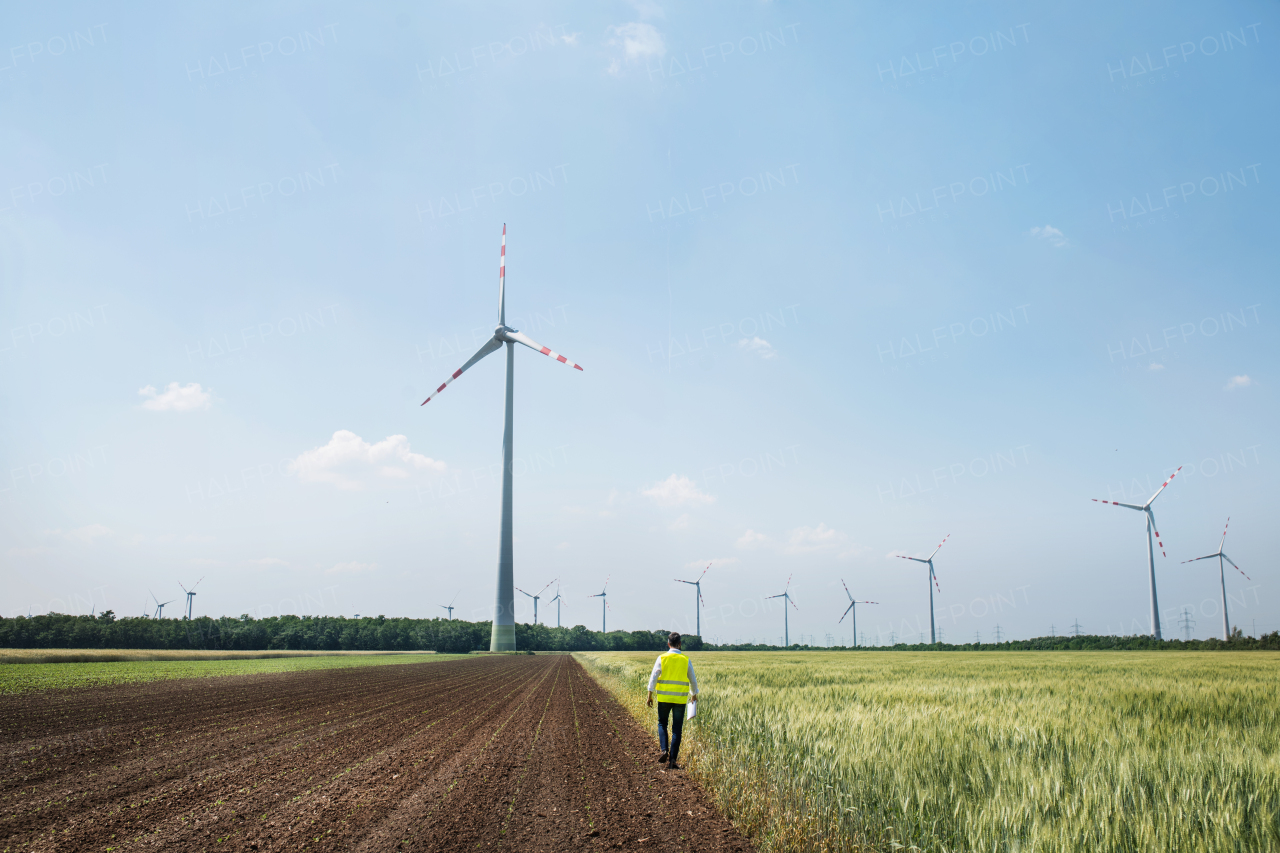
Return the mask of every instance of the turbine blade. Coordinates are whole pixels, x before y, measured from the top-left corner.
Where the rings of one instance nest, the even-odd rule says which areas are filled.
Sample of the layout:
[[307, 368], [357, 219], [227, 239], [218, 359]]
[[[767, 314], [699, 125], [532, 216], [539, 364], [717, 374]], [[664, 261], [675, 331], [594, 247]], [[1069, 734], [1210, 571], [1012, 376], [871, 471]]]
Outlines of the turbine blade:
[[851, 601], [849, 605], [844, 613], [838, 622], [839, 625], [843, 620], [854, 607], [856, 603]]
[[520, 343], [533, 349], [558, 361], [581, 371], [583, 368], [579, 365], [570, 361], [565, 357], [554, 352], [548, 348], [537, 343], [527, 336], [517, 331], [506, 331], [506, 337], [511, 340]]
[[1216, 553], [1208, 555], [1191, 559], [1192, 560], [1182, 561], [1182, 565], [1188, 563], [1211, 558], [1216, 557], [1220, 555], [1220, 553]]
[[929, 561], [925, 559], [911, 557], [902, 555], [894, 555], [899, 558], [906, 559], [919, 562], [926, 563]]
[[1180, 471], [1182, 466], [1179, 466], [1177, 470], [1165, 481], [1157, 491], [1146, 503], [1143, 508], [1148, 507], [1169, 484]]
[[940, 593], [940, 586], [937, 579], [935, 570], [930, 562], [930, 575], [933, 581], [936, 588]]
[[1251, 580], [1251, 578], [1236, 564], [1225, 554], [1220, 554], [1224, 559], [1244, 575], [1247, 579]]
[[1163, 556], [1167, 557], [1164, 548], [1158, 528], [1158, 525], [1155, 520], [1153, 512], [1152, 512], [1149, 507], [1144, 510], [1149, 517], [1152, 529], [1155, 535], [1157, 543], [1161, 549]]
[[1227, 530], [1229, 526], [1229, 517], [1224, 527], [1224, 531], [1220, 545], [1219, 551], [1221, 551], [1225, 543], [1225, 539], [1227, 534]]
[[500, 283], [499, 306], [499, 317], [498, 321], [499, 325], [505, 325], [505, 255], [506, 225], [504, 222], [500, 254]]
[[947, 534], [942, 542], [936, 547], [934, 552], [930, 556], [930, 560], [933, 558], [947, 540], [951, 534]]
[[1099, 502], [1138, 510], [1142, 510], [1145, 508], [1140, 506], [1129, 504], [1106, 500], [1096, 499], [1090, 499], [1095, 502]]
[[847, 584], [841, 578], [842, 584], [846, 591], [848, 597], [851, 602], [853, 601], [852, 596], [847, 587]]
[[495, 335], [478, 350], [462, 367], [457, 370], [419, 405], [424, 405], [446, 388], [449, 384], [476, 363], [502, 346], [502, 342]]

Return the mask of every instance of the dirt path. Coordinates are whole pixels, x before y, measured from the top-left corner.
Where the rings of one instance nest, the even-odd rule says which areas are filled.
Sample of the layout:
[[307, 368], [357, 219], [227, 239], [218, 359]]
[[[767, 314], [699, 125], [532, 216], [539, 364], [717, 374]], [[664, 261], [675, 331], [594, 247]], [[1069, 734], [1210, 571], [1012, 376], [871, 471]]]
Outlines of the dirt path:
[[580, 850], [747, 851], [751, 849], [684, 774], [659, 769], [653, 735], [640, 731], [623, 709], [569, 656], [493, 656], [461, 661], [206, 679], [0, 697], [0, 850], [178, 850], [545, 851]]

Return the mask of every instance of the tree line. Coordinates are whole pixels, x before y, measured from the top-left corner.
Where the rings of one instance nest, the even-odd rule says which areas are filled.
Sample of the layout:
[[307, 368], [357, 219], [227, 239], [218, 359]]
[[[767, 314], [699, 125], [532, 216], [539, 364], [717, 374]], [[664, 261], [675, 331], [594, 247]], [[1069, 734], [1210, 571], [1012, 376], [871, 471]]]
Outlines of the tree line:
[[[50, 614], [0, 619], [0, 648], [48, 648], [253, 651], [268, 650], [349, 651], [430, 651], [458, 653], [489, 649], [492, 623], [442, 619], [391, 618], [384, 616], [358, 618], [286, 615], [257, 619], [250, 616], [181, 618], [117, 617], [109, 610], [97, 615]], [[560, 628], [539, 624], [516, 624], [516, 643], [519, 650], [542, 651], [661, 651], [667, 648], [668, 630], [596, 632], [581, 625]], [[699, 637], [687, 636], [685, 650], [698, 650], [703, 647]]]
[[[274, 650], [325, 651], [436, 651], [442, 653], [464, 653], [489, 649], [491, 623], [435, 618], [343, 617], [282, 615], [259, 619], [250, 616], [181, 618], [117, 617], [109, 610], [97, 615], [52, 614], [0, 618], [0, 648], [47, 648], [251, 651]], [[1280, 631], [1249, 638], [1236, 629], [1229, 640], [1156, 640], [1148, 636], [1093, 635], [1045, 637], [996, 643], [937, 644], [905, 644], [861, 648], [896, 651], [1238, 650], [1280, 650]], [[516, 646], [523, 651], [664, 651], [666, 647], [668, 630], [596, 632], [581, 625], [560, 628], [539, 624], [516, 624]], [[685, 651], [777, 651], [784, 647], [761, 644], [709, 644], [697, 636], [685, 635]], [[793, 644], [790, 651], [849, 650], [839, 646], [832, 648]]]

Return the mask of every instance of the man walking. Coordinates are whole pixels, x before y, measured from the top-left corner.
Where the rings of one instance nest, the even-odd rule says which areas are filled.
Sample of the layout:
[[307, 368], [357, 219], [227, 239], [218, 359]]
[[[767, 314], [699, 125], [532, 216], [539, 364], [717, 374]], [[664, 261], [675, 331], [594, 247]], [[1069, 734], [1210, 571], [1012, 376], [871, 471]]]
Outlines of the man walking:
[[[658, 697], [658, 731], [661, 750], [659, 762], [666, 763], [669, 770], [680, 770], [677, 762], [687, 702], [697, 699], [698, 691], [697, 683], [692, 663], [681, 650], [682, 639], [678, 631], [669, 634], [668, 651], [657, 658], [648, 685], [648, 706], [653, 708], [655, 691]], [[672, 725], [670, 744], [668, 746], [668, 721], [670, 717]]]

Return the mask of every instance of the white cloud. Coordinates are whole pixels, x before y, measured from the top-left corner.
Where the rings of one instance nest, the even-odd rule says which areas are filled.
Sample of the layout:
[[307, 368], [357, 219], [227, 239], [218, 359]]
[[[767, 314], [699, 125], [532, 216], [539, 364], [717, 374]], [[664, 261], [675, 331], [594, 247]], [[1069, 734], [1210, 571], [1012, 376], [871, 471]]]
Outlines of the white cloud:
[[630, 0], [630, 4], [634, 7], [641, 18], [660, 18], [665, 19], [665, 13], [662, 7], [652, 0]]
[[71, 531], [69, 536], [86, 543], [92, 544], [98, 539], [112, 535], [113, 531], [104, 525], [100, 524], [93, 524]]
[[1165, 369], [1164, 365], [1160, 363], [1151, 363], [1148, 370], [1157, 371]]
[[745, 549], [756, 548], [772, 542], [765, 534], [758, 533], [749, 528], [735, 543], [737, 547]]
[[759, 354], [763, 359], [771, 359], [777, 356], [777, 352], [771, 344], [765, 340], [758, 337], [751, 337], [753, 338], [739, 340], [738, 344], [739, 348]]
[[1237, 388], [1241, 388], [1250, 386], [1254, 384], [1253, 380], [1247, 375], [1237, 375], [1230, 379], [1223, 390], [1233, 390]]
[[1060, 248], [1068, 245], [1068, 241], [1065, 237], [1062, 231], [1049, 225], [1041, 227], [1034, 227], [1030, 230], [1031, 235], [1047, 241], [1052, 245]]
[[326, 575], [341, 574], [362, 574], [374, 571], [377, 567], [377, 563], [362, 563], [355, 561], [336, 564], [330, 569], [326, 571]]
[[142, 403], [142, 408], [153, 411], [171, 411], [184, 412], [211, 408], [212, 390], [204, 390], [199, 383], [189, 383], [183, 387], [176, 382], [171, 382], [163, 392], [158, 392], [154, 386], [148, 385], [138, 391], [139, 395], [148, 398]]
[[674, 530], [682, 530], [686, 529], [690, 526], [692, 519], [688, 512], [680, 516], [669, 525], [669, 529]]
[[652, 487], [642, 491], [643, 495], [652, 498], [661, 506], [679, 506], [688, 504], [711, 503], [715, 501], [715, 497], [701, 492], [693, 481], [688, 478], [673, 473], [667, 479], [656, 484]]
[[720, 568], [739, 563], [738, 557], [715, 557], [706, 559], [692, 561], [684, 565], [684, 568], [700, 570], [707, 568], [709, 564], [713, 568]]
[[787, 541], [786, 552], [792, 554], [809, 553], [832, 550], [841, 546], [847, 541], [847, 536], [828, 527], [824, 523], [820, 523], [815, 527], [803, 526], [790, 530], [787, 535]]
[[[611, 46], [622, 46], [627, 62], [649, 59], [649, 57], [662, 57], [665, 53], [665, 47], [662, 36], [652, 25], [638, 22], [632, 22], [617, 26], [612, 26], [607, 29], [613, 37], [606, 43]], [[615, 59], [609, 69], [611, 73], [617, 73], [621, 65]]]
[[411, 451], [407, 437], [403, 435], [394, 435], [374, 444], [370, 444], [354, 433], [346, 430], [338, 430], [326, 445], [306, 451], [290, 463], [290, 471], [297, 474], [301, 482], [322, 482], [331, 483], [345, 490], [358, 490], [364, 488], [368, 481], [406, 480], [416, 473], [438, 473], [447, 469], [445, 463]]
[[247, 562], [252, 565], [263, 566], [287, 566], [290, 564], [286, 561], [278, 558], [270, 557], [251, 559]]

